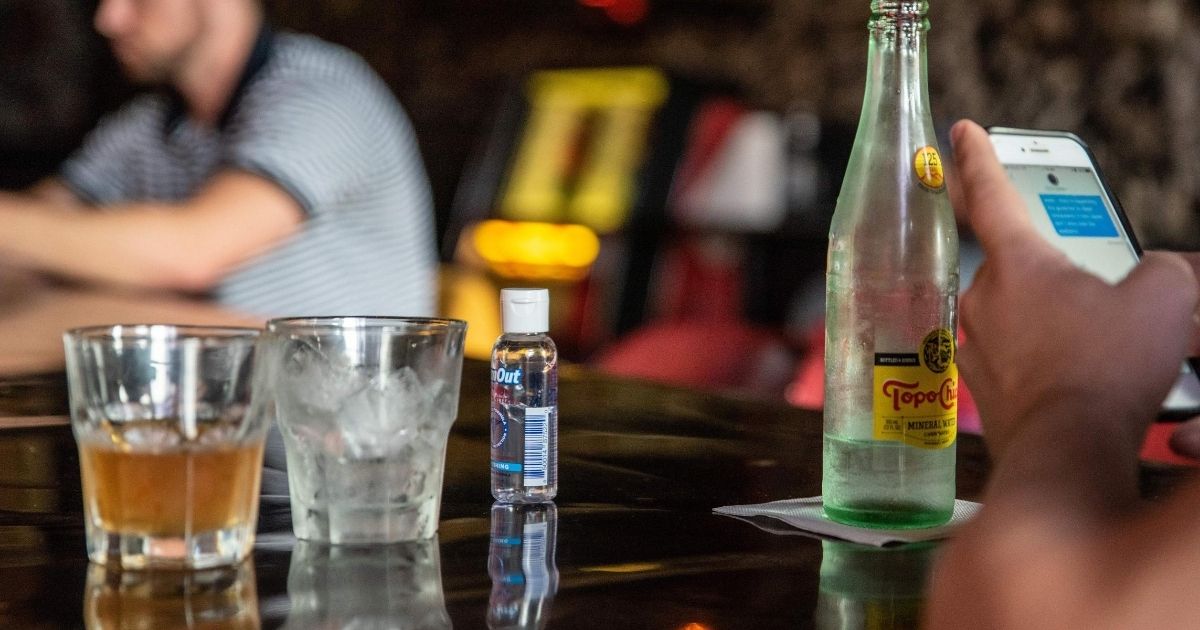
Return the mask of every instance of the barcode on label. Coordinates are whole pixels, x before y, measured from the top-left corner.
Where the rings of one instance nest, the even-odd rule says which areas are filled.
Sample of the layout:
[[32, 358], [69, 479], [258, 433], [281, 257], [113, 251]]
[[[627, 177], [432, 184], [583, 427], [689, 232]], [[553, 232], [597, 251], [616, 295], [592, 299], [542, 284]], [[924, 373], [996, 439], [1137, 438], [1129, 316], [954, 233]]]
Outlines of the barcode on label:
[[547, 437], [547, 422], [553, 407], [527, 407], [525, 411], [524, 434], [523, 487], [535, 487], [547, 485], [547, 464], [548, 460]]
[[522, 559], [522, 570], [525, 576], [526, 588], [526, 597], [535, 596], [545, 596], [549, 591], [549, 576], [546, 558], [546, 543], [547, 523], [538, 523], [525, 526], [523, 538]]

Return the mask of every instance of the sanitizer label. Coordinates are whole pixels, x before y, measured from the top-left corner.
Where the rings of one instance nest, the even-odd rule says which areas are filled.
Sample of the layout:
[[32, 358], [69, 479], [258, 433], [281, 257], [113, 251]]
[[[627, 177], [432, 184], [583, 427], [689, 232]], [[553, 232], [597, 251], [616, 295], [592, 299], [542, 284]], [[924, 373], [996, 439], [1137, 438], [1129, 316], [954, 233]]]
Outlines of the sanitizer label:
[[520, 384], [521, 368], [507, 369], [499, 367], [491, 371], [491, 467], [493, 471], [509, 474], [520, 474], [524, 471], [520, 452], [515, 445], [521, 440], [520, 427], [512, 418], [514, 412], [519, 413], [520, 407], [514, 400], [513, 387]]
[[956, 346], [953, 334], [948, 329], [937, 329], [925, 336], [918, 353], [876, 354], [874, 362], [874, 427], [873, 436], [875, 440], [901, 442], [914, 447], [929, 449], [946, 448], [954, 443], [957, 433], [957, 410], [958, 376], [956, 364]]
[[525, 374], [525, 368], [500, 364], [491, 370], [491, 469], [496, 473], [520, 475], [519, 485], [526, 488], [547, 486], [550, 482], [551, 454], [550, 436], [557, 418], [557, 374], [552, 371], [540, 382], [536, 379], [540, 374]]
[[524, 411], [524, 429], [523, 486], [528, 487], [536, 487], [548, 485], [547, 473], [548, 461], [548, 424], [554, 411], [554, 407], [527, 407]]

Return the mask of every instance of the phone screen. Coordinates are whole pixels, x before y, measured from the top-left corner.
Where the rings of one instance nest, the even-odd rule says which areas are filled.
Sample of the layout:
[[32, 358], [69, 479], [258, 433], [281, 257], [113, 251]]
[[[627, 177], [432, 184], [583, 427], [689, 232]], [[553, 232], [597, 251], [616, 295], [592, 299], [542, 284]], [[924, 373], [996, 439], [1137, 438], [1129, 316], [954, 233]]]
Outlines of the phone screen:
[[1086, 167], [1010, 164], [1005, 166], [1010, 178], [1023, 197], [1034, 224], [1041, 234], [1059, 248], [1078, 266], [1114, 284], [1124, 278], [1137, 264], [1138, 256], [1093, 169]]
[[[1065, 253], [1074, 264], [1113, 284], [1119, 282], [1137, 265], [1139, 257], [1094, 169], [1086, 166], [1064, 166], [1037, 164], [1004, 164], [1007, 174], [1023, 198], [1036, 228], [1044, 237]], [[1181, 367], [1180, 377], [1164, 403], [1165, 410], [1191, 413], [1200, 408], [1200, 382], [1186, 362]]]

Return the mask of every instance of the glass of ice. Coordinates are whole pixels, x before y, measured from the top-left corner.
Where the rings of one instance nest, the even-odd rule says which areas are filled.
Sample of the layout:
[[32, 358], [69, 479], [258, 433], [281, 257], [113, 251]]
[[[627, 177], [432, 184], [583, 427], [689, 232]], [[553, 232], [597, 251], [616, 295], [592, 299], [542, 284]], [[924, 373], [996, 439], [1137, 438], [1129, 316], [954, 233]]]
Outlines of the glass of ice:
[[88, 555], [93, 562], [124, 568], [169, 568], [196, 569], [235, 564], [247, 556], [253, 543], [267, 416], [250, 410], [255, 346], [259, 333], [256, 329], [150, 325], [122, 325], [74, 329], [64, 334], [72, 425], [79, 449]]
[[291, 606], [284, 629], [333, 628], [400, 628], [416, 630], [448, 630], [452, 627], [443, 592], [438, 543], [436, 538], [383, 546], [347, 546], [299, 541], [292, 552], [287, 588]]
[[264, 391], [270, 391], [286, 452], [294, 531], [299, 539], [334, 544], [388, 543], [428, 539], [436, 534], [447, 438], [458, 409], [465, 322], [444, 319], [365, 317], [276, 319], [269, 322], [262, 341], [257, 376]]

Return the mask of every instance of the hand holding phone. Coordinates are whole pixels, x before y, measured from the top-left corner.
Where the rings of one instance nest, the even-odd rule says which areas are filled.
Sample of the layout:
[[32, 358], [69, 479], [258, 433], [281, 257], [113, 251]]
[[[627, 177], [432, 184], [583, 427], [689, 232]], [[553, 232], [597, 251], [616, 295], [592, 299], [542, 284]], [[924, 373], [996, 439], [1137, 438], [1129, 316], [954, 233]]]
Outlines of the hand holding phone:
[[[988, 129], [992, 144], [1011, 181], [1023, 197], [1032, 222], [1043, 237], [1065, 253], [1074, 264], [1113, 284], [1124, 278], [1137, 264], [1142, 253], [1125, 214], [1103, 177], [1092, 153], [1081, 139], [1071, 133], [1027, 130], [994, 127]], [[1166, 417], [1184, 418], [1200, 411], [1200, 366], [1195, 358], [1181, 366], [1179, 378], [1162, 406]]]

